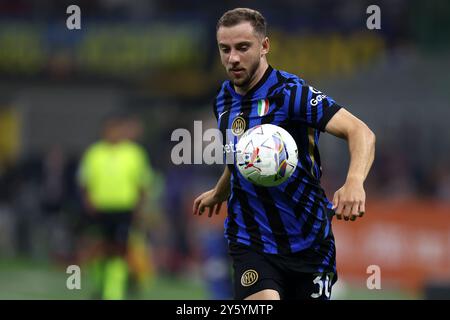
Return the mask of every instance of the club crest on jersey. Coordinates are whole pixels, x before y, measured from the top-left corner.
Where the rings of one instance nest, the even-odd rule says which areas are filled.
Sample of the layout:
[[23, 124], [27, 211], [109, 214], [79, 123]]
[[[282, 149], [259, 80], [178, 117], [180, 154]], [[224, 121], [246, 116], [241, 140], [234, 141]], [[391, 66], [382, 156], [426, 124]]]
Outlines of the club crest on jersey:
[[269, 105], [270, 107], [269, 100], [267, 99], [262, 99], [258, 101], [258, 115], [261, 117], [267, 114], [269, 110]]
[[232, 130], [233, 135], [238, 136], [242, 135], [244, 133], [246, 125], [245, 119], [239, 116], [233, 120], [231, 128]]
[[248, 270], [247, 270], [242, 274], [241, 281], [241, 285], [245, 287], [247, 287], [253, 285], [258, 279], [258, 274], [255, 270], [251, 269]]

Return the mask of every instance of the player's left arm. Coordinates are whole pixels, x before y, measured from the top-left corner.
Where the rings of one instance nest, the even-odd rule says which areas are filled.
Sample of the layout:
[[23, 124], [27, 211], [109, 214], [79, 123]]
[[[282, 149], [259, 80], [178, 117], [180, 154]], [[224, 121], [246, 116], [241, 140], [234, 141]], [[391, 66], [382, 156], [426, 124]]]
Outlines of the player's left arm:
[[335, 209], [337, 219], [342, 219], [354, 221], [358, 217], [362, 217], [365, 211], [365, 205], [366, 197], [363, 184], [369, 172], [373, 162], [375, 154], [375, 143], [376, 139], [375, 135], [364, 122], [359, 119], [343, 108], [341, 108], [328, 122], [325, 128], [325, 131], [336, 136], [347, 140], [349, 146], [350, 158], [350, 163], [346, 180], [343, 186], [335, 192], [333, 199], [333, 209]]

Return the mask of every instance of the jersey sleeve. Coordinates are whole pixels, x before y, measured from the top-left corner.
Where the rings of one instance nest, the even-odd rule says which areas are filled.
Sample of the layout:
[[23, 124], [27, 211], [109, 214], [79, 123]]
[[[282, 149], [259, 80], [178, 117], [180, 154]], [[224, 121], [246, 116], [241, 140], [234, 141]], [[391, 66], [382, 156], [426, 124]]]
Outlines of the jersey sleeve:
[[216, 122], [218, 121], [218, 117], [217, 104], [217, 97], [215, 98], [214, 99], [212, 103], [212, 107], [214, 116], [215, 116]]
[[148, 190], [151, 186], [153, 182], [154, 178], [154, 173], [151, 164], [150, 160], [146, 152], [143, 148], [139, 148], [139, 178], [138, 185], [145, 190]]
[[321, 131], [325, 131], [325, 128], [328, 122], [341, 107], [334, 100], [315, 88], [306, 84], [302, 84], [294, 87], [292, 87], [290, 96], [289, 109], [290, 118], [295, 121], [299, 121], [306, 124], [306, 125], [317, 129]]
[[78, 167], [77, 174], [77, 179], [78, 185], [82, 187], [86, 187], [90, 178], [91, 178], [91, 159], [92, 150], [88, 149], [83, 155]]
[[214, 98], [212, 102], [212, 107], [213, 111], [216, 121], [220, 120], [219, 119], [218, 103], [219, 99], [220, 101], [220, 96], [221, 96], [224, 85], [223, 83], [220, 87], [218, 87], [215, 93]]

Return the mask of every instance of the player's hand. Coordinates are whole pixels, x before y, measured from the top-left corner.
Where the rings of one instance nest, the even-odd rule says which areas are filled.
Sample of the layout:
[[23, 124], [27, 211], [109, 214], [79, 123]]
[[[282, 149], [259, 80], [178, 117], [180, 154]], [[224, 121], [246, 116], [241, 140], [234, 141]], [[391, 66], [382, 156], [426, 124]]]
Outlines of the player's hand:
[[358, 217], [363, 217], [365, 210], [365, 201], [366, 197], [363, 185], [363, 181], [360, 179], [347, 179], [346, 183], [338, 190], [335, 193], [333, 199], [333, 208], [335, 211], [337, 219], [341, 220], [343, 217], [345, 221], [354, 221]]
[[215, 188], [202, 194], [195, 199], [193, 207], [193, 215], [197, 215], [195, 214], [202, 215], [207, 207], [209, 209], [208, 216], [209, 218], [214, 214], [212, 213], [219, 214], [222, 205], [225, 200], [224, 198], [219, 196], [215, 193]]

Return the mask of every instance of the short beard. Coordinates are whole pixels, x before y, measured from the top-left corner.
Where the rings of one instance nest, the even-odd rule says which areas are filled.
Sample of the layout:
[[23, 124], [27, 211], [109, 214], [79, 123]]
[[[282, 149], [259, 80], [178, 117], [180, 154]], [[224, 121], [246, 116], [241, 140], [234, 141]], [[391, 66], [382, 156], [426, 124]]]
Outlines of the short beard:
[[244, 81], [240, 83], [238, 83], [235, 81], [233, 81], [234, 86], [241, 88], [247, 88], [250, 84], [255, 75], [256, 71], [258, 68], [260, 64], [260, 61], [257, 61], [256, 63], [251, 66], [248, 70], [249, 70], [248, 77], [245, 79], [241, 79]]

